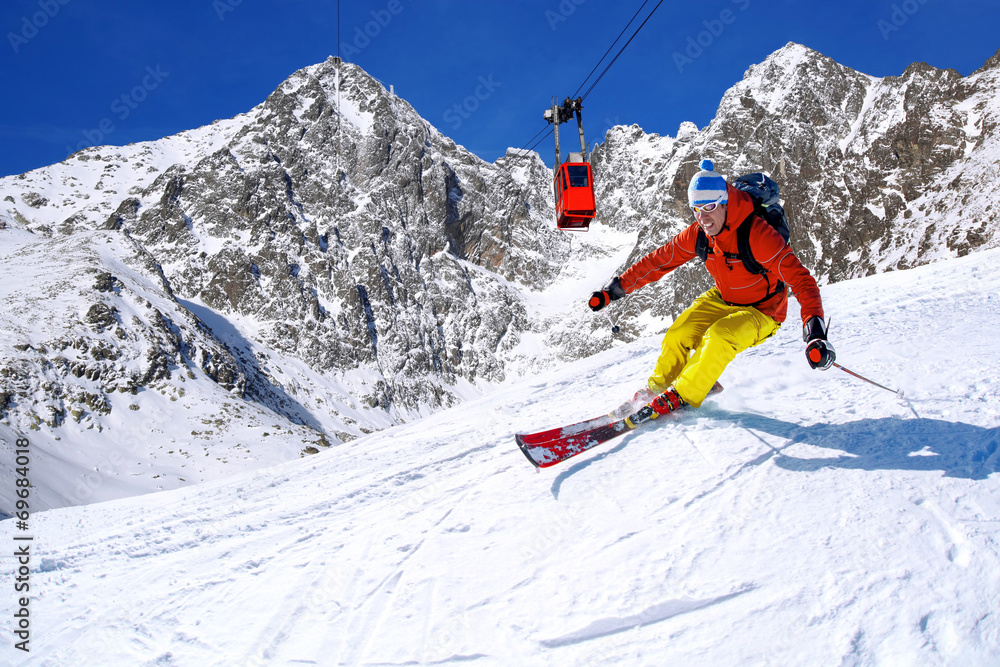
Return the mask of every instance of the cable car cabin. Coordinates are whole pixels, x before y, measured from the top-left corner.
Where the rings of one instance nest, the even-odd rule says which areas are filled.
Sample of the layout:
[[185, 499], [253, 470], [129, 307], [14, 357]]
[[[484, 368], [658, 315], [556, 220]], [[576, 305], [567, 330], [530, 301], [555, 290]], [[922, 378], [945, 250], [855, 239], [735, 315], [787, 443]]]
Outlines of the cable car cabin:
[[595, 217], [595, 199], [592, 176], [591, 165], [586, 162], [565, 162], [556, 171], [554, 183], [557, 224], [558, 229], [587, 231], [591, 220]]

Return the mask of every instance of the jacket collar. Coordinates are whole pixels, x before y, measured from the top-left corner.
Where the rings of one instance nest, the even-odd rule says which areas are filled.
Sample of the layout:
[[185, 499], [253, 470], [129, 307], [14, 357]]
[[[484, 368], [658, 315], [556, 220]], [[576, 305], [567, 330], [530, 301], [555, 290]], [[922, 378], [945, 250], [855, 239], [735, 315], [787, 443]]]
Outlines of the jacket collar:
[[754, 208], [753, 201], [747, 193], [737, 189], [727, 182], [727, 193], [728, 197], [727, 208], [726, 223], [722, 230], [714, 238], [717, 242], [722, 241], [726, 241], [734, 235], [736, 230], [745, 219], [753, 212]]

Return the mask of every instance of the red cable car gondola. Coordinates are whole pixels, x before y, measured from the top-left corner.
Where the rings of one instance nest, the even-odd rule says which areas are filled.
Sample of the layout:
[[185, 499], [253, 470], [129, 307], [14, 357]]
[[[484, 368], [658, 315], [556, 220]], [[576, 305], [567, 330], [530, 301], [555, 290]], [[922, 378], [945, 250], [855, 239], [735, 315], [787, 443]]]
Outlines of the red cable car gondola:
[[557, 168], [554, 181], [557, 227], [561, 229], [587, 231], [590, 222], [595, 216], [595, 198], [592, 183], [592, 174], [591, 165], [586, 162], [571, 162], [567, 161]]
[[[564, 230], [587, 231], [591, 220], [595, 217], [596, 209], [591, 165], [587, 160], [581, 113], [582, 105], [582, 97], [571, 101], [568, 97], [561, 107], [554, 106], [545, 112], [545, 118], [554, 125], [555, 133], [556, 167], [554, 171], [554, 190], [557, 221], [557, 227]], [[572, 117], [575, 113], [577, 119], [581, 144], [581, 153], [570, 153], [566, 162], [562, 162], [559, 138], [559, 125]]]

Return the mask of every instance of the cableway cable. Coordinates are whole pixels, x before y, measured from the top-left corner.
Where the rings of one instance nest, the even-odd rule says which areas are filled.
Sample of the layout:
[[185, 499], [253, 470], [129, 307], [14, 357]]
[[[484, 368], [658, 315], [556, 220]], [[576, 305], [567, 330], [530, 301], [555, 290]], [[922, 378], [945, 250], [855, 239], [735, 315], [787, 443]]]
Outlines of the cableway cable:
[[580, 87], [569, 97], [576, 98], [579, 94], [579, 92], [605, 59], [611, 51], [635, 20], [649, 1], [650, 0], [644, 0], [644, 2], [608, 48], [601, 58], [584, 80]]
[[[601, 73], [580, 98], [586, 99], [647, 23], [662, 4], [664, 0], [660, 0], [607, 65]], [[594, 73], [633, 23], [650, 0], [644, 0], [644, 2], [619, 34], [605, 53], [578, 88], [573, 97], [577, 96]], [[526, 153], [533, 150], [553, 133], [553, 128], [548, 125], [528, 141], [526, 147], [517, 150]], [[538, 138], [543, 131], [544, 135]]]
[[663, 3], [664, 0], [660, 0], [643, 22], [636, 30], [629, 39], [622, 47], [586, 92], [581, 96], [584, 100], [593, 90], [613, 65], [650, 19], [657, 10]]
[[341, 109], [341, 71], [343, 64], [341, 57], [341, 47], [340, 42], [341, 38], [340, 11], [340, 0], [337, 0], [337, 57], [336, 61], [337, 65], [337, 80], [336, 84], [337, 88], [337, 160], [336, 167], [338, 184], [341, 183], [340, 165], [341, 147], [341, 120], [342, 116]]

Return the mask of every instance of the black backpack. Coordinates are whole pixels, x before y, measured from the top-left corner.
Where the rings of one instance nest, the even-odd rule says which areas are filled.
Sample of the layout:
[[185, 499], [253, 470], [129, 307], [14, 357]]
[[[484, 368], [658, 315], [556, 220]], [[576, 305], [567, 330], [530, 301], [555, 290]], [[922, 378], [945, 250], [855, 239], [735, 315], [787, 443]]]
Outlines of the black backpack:
[[[750, 247], [749, 238], [752, 219], [756, 216], [760, 216], [777, 231], [787, 243], [789, 236], [789, 229], [786, 215], [779, 202], [779, 185], [765, 174], [757, 172], [738, 177], [733, 183], [733, 187], [750, 195], [755, 208], [736, 229], [738, 253], [724, 253], [727, 259], [739, 259], [750, 273], [761, 275], [768, 274], [767, 270], [755, 260]], [[709, 246], [707, 235], [699, 228], [695, 251], [704, 262], [713, 251]], [[753, 304], [741, 305], [757, 305], [770, 298], [775, 294], [785, 289], [784, 282], [778, 281], [775, 286], [764, 299]]]

